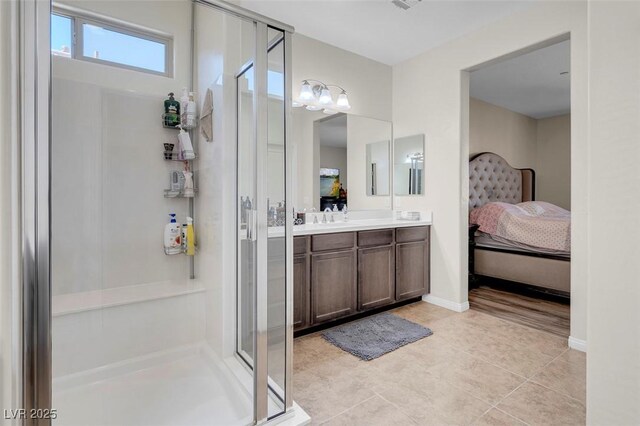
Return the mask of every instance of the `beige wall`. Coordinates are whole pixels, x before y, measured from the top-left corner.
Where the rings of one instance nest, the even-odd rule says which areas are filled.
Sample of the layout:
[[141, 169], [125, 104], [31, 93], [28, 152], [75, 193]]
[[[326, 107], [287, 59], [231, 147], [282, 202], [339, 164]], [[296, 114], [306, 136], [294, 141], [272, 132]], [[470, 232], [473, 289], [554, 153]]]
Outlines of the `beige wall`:
[[536, 155], [535, 163], [536, 179], [536, 199], [552, 203], [569, 210], [571, 209], [571, 117], [569, 113], [559, 116], [537, 120]]
[[[293, 58], [292, 70], [293, 86], [293, 97], [297, 98], [302, 79], [317, 79], [329, 84], [338, 84], [347, 90], [352, 109], [348, 114], [359, 115], [389, 121], [392, 117], [392, 97], [391, 93], [392, 79], [392, 70], [390, 66], [374, 61], [347, 51], [295, 33], [292, 38]], [[314, 195], [319, 189], [319, 178], [314, 171], [318, 170], [319, 146], [313, 139], [313, 121], [328, 117], [320, 112], [313, 112], [300, 108], [294, 108], [293, 113], [292, 137], [294, 144], [294, 173], [297, 178], [293, 183], [294, 197], [293, 201], [296, 208], [308, 208], [319, 203]], [[349, 197], [354, 193], [354, 181], [350, 178], [351, 184]], [[363, 155], [362, 160], [364, 165], [365, 158]]]
[[469, 156], [484, 152], [493, 152], [502, 156], [513, 166], [519, 168], [533, 168], [536, 173], [536, 199], [549, 202], [567, 209], [571, 208], [571, 119], [569, 114], [538, 120], [471, 97], [469, 107]]
[[532, 118], [471, 97], [469, 107], [469, 152], [471, 156], [484, 152], [493, 152], [505, 158], [514, 168], [535, 168], [537, 145], [536, 135], [537, 120]]
[[637, 73], [640, 68], [640, 52], [638, 45], [640, 14], [640, 2], [614, 1], [610, 2], [590, 1], [589, 6], [589, 107], [589, 150], [587, 163], [590, 171], [588, 180], [589, 196], [588, 200], [590, 252], [588, 266], [588, 308], [589, 318], [587, 332], [589, 351], [587, 361], [587, 423], [593, 425], [640, 425], [640, 283], [636, 266], [640, 257], [640, 230], [636, 225], [640, 208], [638, 165], [640, 161], [640, 145], [637, 138], [640, 133], [640, 80]]
[[[426, 189], [424, 197], [403, 197], [401, 208], [433, 211], [431, 270], [431, 296], [457, 304], [463, 310], [468, 300], [467, 270], [468, 180], [469, 141], [467, 116], [469, 109], [469, 75], [465, 70], [543, 42], [567, 33], [571, 35], [571, 56], [572, 164], [576, 165], [571, 172], [572, 181], [587, 181], [587, 37], [587, 8], [584, 2], [559, 1], [537, 3], [526, 10], [399, 64], [393, 67], [393, 114], [394, 132], [397, 136], [421, 133], [425, 134], [426, 148], [425, 155]], [[571, 194], [572, 216], [572, 281], [571, 336], [580, 340], [586, 339], [586, 298], [588, 253], [587, 186], [575, 187]]]

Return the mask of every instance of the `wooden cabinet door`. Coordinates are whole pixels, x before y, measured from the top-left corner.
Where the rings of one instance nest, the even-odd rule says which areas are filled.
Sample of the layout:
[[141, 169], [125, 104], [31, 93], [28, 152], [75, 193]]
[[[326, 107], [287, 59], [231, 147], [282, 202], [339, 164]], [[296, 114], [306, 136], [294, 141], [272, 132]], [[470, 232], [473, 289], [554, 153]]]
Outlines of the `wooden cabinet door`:
[[428, 292], [429, 272], [429, 247], [428, 240], [408, 243], [396, 244], [396, 290], [395, 294], [398, 301], [420, 296]]
[[315, 253], [311, 255], [311, 307], [312, 323], [317, 324], [338, 318], [350, 315], [356, 312], [357, 294], [357, 268], [356, 249], [324, 253]]
[[377, 247], [358, 249], [358, 310], [364, 310], [379, 307], [395, 302], [395, 254], [393, 245], [387, 245]]
[[308, 256], [305, 254], [294, 256], [294, 265], [293, 269], [294, 281], [294, 299], [293, 303], [294, 311], [293, 318], [294, 326], [294, 330], [302, 329], [309, 325], [310, 308], [309, 301], [310, 296], [309, 291], [309, 280], [310, 276], [309, 271], [309, 263]]

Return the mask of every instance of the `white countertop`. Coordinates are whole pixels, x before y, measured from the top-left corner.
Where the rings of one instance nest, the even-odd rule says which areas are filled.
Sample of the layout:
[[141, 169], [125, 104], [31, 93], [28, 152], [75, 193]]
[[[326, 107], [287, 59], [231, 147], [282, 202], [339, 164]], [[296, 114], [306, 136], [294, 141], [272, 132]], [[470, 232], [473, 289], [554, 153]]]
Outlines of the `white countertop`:
[[381, 229], [405, 227], [410, 227], [432, 225], [431, 217], [427, 217], [419, 220], [401, 220], [393, 218], [365, 219], [359, 219], [349, 220], [345, 222], [339, 222], [323, 224], [323, 223], [316, 224], [310, 223], [303, 225], [297, 225], [293, 227], [293, 236], [299, 236], [317, 234], [321, 234]]
[[[335, 222], [321, 223], [322, 213], [318, 213], [308, 214], [306, 224], [293, 226], [293, 236], [300, 236], [309, 235], [359, 231], [392, 228], [423, 226], [432, 225], [432, 214], [429, 212], [421, 212], [420, 220], [403, 220], [397, 219], [389, 212], [374, 212], [357, 212], [349, 213], [349, 219], [345, 222], [341, 213], [333, 213]], [[284, 227], [268, 227], [268, 234], [271, 238], [284, 236]], [[319, 215], [319, 223], [313, 223], [313, 214]], [[330, 219], [330, 213], [326, 213], [328, 221]]]

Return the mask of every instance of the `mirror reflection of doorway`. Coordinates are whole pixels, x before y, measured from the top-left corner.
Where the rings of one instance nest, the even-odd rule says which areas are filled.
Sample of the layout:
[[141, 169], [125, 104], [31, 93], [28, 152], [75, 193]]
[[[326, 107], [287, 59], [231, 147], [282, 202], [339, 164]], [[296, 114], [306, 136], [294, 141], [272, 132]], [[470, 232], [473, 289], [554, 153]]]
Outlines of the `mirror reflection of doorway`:
[[341, 211], [347, 204], [347, 185], [348, 181], [347, 158], [347, 116], [344, 114], [336, 114], [336, 115], [320, 121], [317, 125], [318, 136], [319, 140], [319, 155], [320, 177], [319, 181], [320, 189], [320, 210], [323, 211], [327, 208], [332, 209], [336, 207]]

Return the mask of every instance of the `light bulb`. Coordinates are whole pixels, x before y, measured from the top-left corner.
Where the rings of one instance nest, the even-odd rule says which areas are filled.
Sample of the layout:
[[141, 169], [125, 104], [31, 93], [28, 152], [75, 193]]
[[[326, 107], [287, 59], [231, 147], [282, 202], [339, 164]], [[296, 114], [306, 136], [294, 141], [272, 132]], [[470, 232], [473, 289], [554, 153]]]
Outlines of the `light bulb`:
[[336, 109], [341, 110], [349, 110], [351, 109], [346, 92], [344, 91], [338, 96], [336, 104]]
[[331, 94], [328, 88], [324, 87], [321, 91], [318, 102], [321, 105], [326, 106], [331, 105], [333, 104], [333, 100], [331, 96]]
[[324, 114], [331, 115], [336, 114], [338, 111], [331, 109], [325, 108], [323, 111]]
[[299, 99], [302, 101], [309, 101], [314, 99], [315, 97], [313, 93], [313, 91], [310, 84], [305, 80], [302, 85], [300, 91]]

